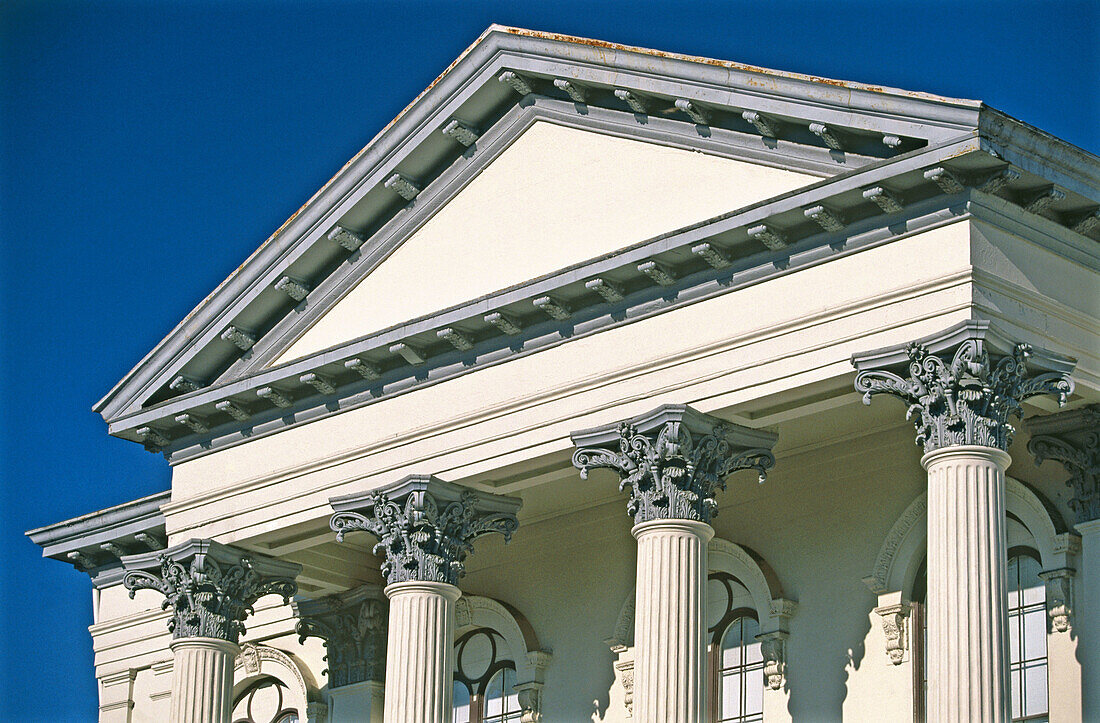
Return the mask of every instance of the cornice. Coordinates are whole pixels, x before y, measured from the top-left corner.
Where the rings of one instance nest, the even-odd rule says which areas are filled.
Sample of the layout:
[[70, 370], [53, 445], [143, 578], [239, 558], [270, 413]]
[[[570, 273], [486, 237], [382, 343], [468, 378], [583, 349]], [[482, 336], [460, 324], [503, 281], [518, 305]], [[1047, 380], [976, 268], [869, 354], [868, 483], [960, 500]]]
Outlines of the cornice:
[[[958, 197], [1016, 160], [1024, 166], [1008, 195], [1088, 237], [1100, 235], [1095, 218], [1096, 158], [974, 102], [843, 82], [494, 25], [306, 204], [96, 406], [115, 435], [139, 441], [177, 461], [240, 441], [239, 430], [263, 433], [325, 415], [321, 410], [357, 405], [451, 374], [440, 369], [499, 362], [511, 334], [553, 336], [585, 322], [597, 311], [587, 298], [579, 310], [554, 297], [578, 293], [583, 274], [609, 273], [629, 282], [633, 297], [651, 305], [661, 289], [642, 289], [641, 265], [675, 268], [678, 294], [685, 281], [753, 256], [763, 265], [793, 263], [792, 252], [818, 242], [849, 248], [875, 213], [884, 227], [933, 194]], [[309, 357], [271, 371], [258, 369], [423, 222], [517, 134], [537, 118], [828, 175], [837, 159], [862, 168], [543, 278]], [[463, 359], [435, 334], [473, 331], [473, 352]], [[1067, 190], [1049, 188], [1043, 154], [1059, 159], [1054, 180]], [[442, 131], [454, 144], [424, 143]], [[501, 304], [520, 313], [522, 325], [500, 310]], [[235, 384], [234, 377], [249, 376], [266, 382]], [[979, 119], [993, 112], [985, 133], [981, 135]], [[498, 321], [498, 334], [485, 321], [494, 314]], [[529, 306], [555, 315], [557, 325]]]
[[[975, 126], [979, 104], [758, 69], [742, 65], [628, 48], [576, 38], [492, 27], [278, 230], [107, 396], [95, 408], [111, 418], [122, 412], [138, 392], [147, 391], [166, 362], [180, 359], [196, 342], [204, 344], [219, 333], [241, 307], [241, 298], [267, 286], [260, 278], [276, 265], [284, 265], [302, 252], [297, 242], [328, 233], [364, 194], [382, 184], [400, 164], [425, 166], [408, 157], [454, 118], [485, 131], [504, 109], [520, 100], [521, 95], [497, 80], [502, 70], [523, 73], [522, 81], [532, 94], [569, 98], [551, 82], [560, 76], [589, 89], [588, 106], [625, 107], [611, 92], [624, 86], [663, 107], [686, 97], [711, 113], [728, 111], [731, 124], [748, 132], [758, 132], [742, 115], [746, 110], [769, 114], [781, 138], [793, 133], [803, 144], [827, 148], [826, 142], [806, 129], [811, 122], [823, 122], [849, 133], [849, 139], [876, 140], [875, 153], [888, 157]], [[901, 146], [889, 147], [880, 142], [886, 136], [905, 139]], [[468, 149], [456, 140], [453, 155], [460, 155]], [[695, 125], [690, 115], [676, 113], [683, 123]], [[861, 122], [861, 113], [874, 116], [874, 123]], [[719, 118], [710, 120], [714, 127], [722, 126]]]
[[[286, 428], [379, 401], [595, 333], [750, 286], [919, 232], [965, 219], [965, 211], [950, 204], [950, 199], [933, 199], [914, 205], [901, 234], [891, 218], [851, 228], [842, 245], [834, 234], [816, 234], [813, 240], [776, 252], [767, 252], [721, 269], [704, 268], [684, 274], [669, 288], [631, 279], [635, 287], [621, 302], [610, 304], [585, 286], [585, 281], [620, 266], [620, 258], [603, 258], [584, 268], [572, 269], [397, 327], [259, 373], [254, 376], [197, 391], [161, 406], [111, 424], [112, 434], [150, 427], [186, 430], [185, 435], [160, 448], [173, 464]], [[274, 387], [293, 399], [290, 405], [252, 414], [247, 418], [209, 425], [209, 433], [198, 436], [175, 420], [183, 412], [210, 419], [217, 404], [226, 400], [258, 408], [257, 390]], [[523, 319], [509, 309], [532, 303], [532, 299], [561, 296], [563, 287], [570, 294], [582, 294], [581, 299], [570, 298], [571, 314], [567, 319], [538, 320], [537, 303]], [[480, 327], [478, 339], [470, 351], [458, 351], [434, 339], [437, 328], [467, 328], [476, 324]], [[378, 352], [387, 354], [389, 365], [377, 379], [363, 380], [349, 375], [344, 367], [346, 360], [366, 358], [372, 365]], [[493, 332], [483, 318], [503, 307], [503, 312], [523, 325], [518, 334]], [[309, 372], [342, 382], [334, 395], [323, 395], [300, 380]], [[435, 347], [422, 364], [400, 359], [394, 350], [395, 344], [407, 344], [422, 352]], [[630, 262], [623, 267], [636, 278], [644, 276]], [[642, 249], [633, 251], [640, 258], [648, 257]], [[656, 244], [668, 244], [669, 239], [659, 239]]]
[[106, 509], [32, 530], [25, 533], [33, 542], [43, 548], [43, 556], [71, 564], [79, 570], [87, 572], [98, 589], [120, 582], [123, 573], [120, 556], [137, 552], [162, 550], [166, 545], [165, 520], [159, 508], [170, 500], [170, 491], [165, 491]]

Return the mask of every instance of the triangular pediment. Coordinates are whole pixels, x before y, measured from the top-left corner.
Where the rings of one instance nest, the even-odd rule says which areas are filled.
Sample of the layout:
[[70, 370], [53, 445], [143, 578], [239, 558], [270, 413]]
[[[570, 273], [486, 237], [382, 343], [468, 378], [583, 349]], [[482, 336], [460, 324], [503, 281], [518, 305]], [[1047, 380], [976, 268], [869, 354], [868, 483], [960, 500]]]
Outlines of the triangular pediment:
[[348, 280], [346, 295], [330, 306], [321, 302], [300, 313], [300, 322], [283, 331], [284, 337], [292, 340], [279, 355], [268, 355], [265, 366], [282, 364], [367, 335], [612, 252], [666, 232], [689, 225], [817, 181], [816, 175], [540, 121], [527, 128], [513, 143], [374, 268]]
[[1096, 193], [1097, 159], [973, 101], [951, 99], [528, 31], [493, 26], [283, 226], [96, 405], [115, 434], [161, 450], [209, 448], [213, 430], [312, 417], [281, 410], [320, 404], [390, 378], [414, 378], [427, 356], [465, 350], [494, 334], [512, 335], [548, 319], [569, 326], [570, 305], [632, 297], [756, 256], [781, 267], [785, 247], [810, 237], [825, 244], [846, 225], [942, 194], [950, 197], [976, 186], [1027, 206], [1041, 192], [1047, 213], [1087, 237], [1100, 231], [1089, 215]]

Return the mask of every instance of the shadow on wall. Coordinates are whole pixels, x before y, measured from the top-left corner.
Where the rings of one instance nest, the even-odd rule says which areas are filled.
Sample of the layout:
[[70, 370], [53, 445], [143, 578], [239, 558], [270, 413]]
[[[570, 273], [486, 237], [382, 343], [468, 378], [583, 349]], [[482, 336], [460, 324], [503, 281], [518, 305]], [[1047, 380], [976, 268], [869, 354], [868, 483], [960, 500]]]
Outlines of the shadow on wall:
[[[823, 599], [805, 588], [798, 615], [792, 618], [785, 686], [789, 694], [788, 711], [794, 721], [838, 721], [843, 719], [843, 705], [848, 695], [848, 683], [851, 672], [858, 671], [866, 655], [866, 639], [871, 629], [870, 614], [874, 606], [872, 596], [862, 595], [863, 604], [853, 605], [851, 596], [844, 598], [834, 590], [822, 591], [835, 594]], [[859, 577], [854, 577], [853, 582], [860, 585]]]

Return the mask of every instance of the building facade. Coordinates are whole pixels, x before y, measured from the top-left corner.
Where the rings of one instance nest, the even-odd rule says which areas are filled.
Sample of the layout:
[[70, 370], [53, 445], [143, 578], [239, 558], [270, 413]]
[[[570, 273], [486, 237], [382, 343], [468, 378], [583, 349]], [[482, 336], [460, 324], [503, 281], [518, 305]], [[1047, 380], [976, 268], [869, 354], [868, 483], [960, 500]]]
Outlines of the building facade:
[[47, 556], [85, 569], [93, 582], [93, 642], [102, 721], [345, 722], [972, 720], [1100, 721], [1100, 493], [1097, 484], [1100, 409], [1100, 159], [982, 104], [493, 25], [96, 405], [113, 435], [140, 443], [172, 464], [171, 490], [27, 533]]

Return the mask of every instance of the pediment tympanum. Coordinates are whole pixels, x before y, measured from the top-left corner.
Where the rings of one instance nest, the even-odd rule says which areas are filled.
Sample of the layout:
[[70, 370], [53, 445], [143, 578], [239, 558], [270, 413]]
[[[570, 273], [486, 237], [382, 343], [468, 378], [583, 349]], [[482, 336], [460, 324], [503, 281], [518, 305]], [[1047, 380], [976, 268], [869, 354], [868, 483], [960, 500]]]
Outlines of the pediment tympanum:
[[308, 329], [272, 362], [285, 363], [335, 345], [490, 293], [619, 249], [670, 230], [689, 225], [819, 180], [812, 175], [538, 121]]

